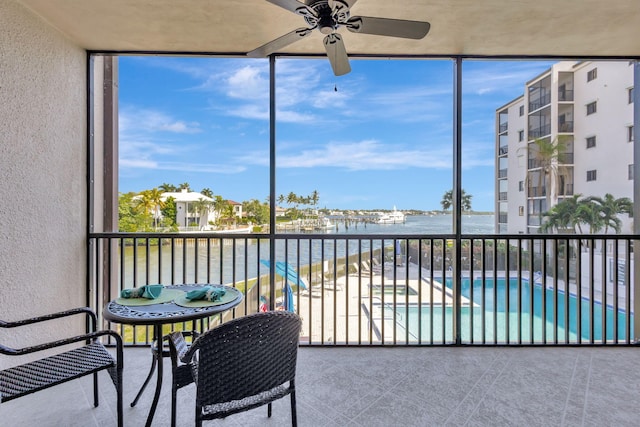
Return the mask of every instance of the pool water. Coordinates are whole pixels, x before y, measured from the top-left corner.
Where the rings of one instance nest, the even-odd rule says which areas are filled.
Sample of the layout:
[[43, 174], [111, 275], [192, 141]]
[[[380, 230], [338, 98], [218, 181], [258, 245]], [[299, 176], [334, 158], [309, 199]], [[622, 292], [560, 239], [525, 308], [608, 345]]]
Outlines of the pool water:
[[[525, 279], [512, 278], [509, 282], [508, 293], [505, 279], [498, 279], [495, 287], [493, 279], [486, 279], [484, 283], [480, 280], [473, 281], [473, 299], [476, 307], [461, 307], [461, 337], [463, 342], [511, 343], [520, 341], [524, 343], [585, 342], [592, 340], [599, 342], [603, 339], [602, 331], [606, 330], [605, 340], [612, 340], [616, 332], [619, 340], [625, 340], [628, 334], [624, 306], [620, 305], [615, 317], [613, 307], [606, 307], [604, 319], [602, 305], [597, 302], [593, 304], [593, 316], [590, 312], [590, 301], [583, 297], [581, 302], [580, 325], [581, 340], [578, 340], [578, 301], [575, 295], [569, 295], [568, 301], [564, 292], [548, 289], [544, 290], [540, 284], [533, 285], [533, 296], [529, 282]], [[424, 305], [420, 306], [397, 306], [395, 312], [396, 335], [400, 337], [407, 335], [412, 342], [420, 338], [422, 342], [450, 342], [454, 339], [453, 323], [454, 309], [449, 307]], [[471, 300], [471, 284], [469, 279], [462, 279], [462, 295]], [[631, 316], [630, 333], [633, 337], [633, 316]], [[387, 322], [394, 317], [389, 311], [386, 315]], [[451, 288], [451, 280], [447, 279], [446, 286]], [[614, 317], [618, 327], [614, 330]], [[568, 316], [564, 315], [568, 307]]]

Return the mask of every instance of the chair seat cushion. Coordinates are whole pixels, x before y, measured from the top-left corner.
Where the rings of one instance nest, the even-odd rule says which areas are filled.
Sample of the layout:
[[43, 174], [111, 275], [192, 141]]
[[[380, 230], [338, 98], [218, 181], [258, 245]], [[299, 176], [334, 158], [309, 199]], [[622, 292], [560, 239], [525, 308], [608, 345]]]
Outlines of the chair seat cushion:
[[102, 344], [96, 342], [48, 357], [1, 371], [0, 372], [0, 402], [8, 401], [97, 371], [109, 368], [112, 380], [114, 380], [116, 361]]
[[202, 410], [203, 419], [212, 419], [223, 418], [229, 415], [264, 405], [285, 396], [292, 392], [288, 384], [284, 384], [270, 390], [238, 400], [236, 400], [204, 406]]

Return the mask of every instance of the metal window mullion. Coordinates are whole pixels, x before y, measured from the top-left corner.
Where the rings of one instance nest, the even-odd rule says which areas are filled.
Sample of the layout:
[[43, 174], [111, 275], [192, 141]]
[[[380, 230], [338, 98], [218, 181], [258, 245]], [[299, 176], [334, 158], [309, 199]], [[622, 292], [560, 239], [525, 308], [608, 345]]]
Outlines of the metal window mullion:
[[162, 283], [163, 278], [162, 277], [162, 268], [163, 266], [162, 257], [163, 249], [162, 251], [163, 243], [163, 238], [158, 238], [158, 283]]
[[133, 241], [133, 287], [137, 287], [138, 283], [137, 277], [138, 275], [138, 242], [138, 238], [134, 236]]
[[631, 267], [631, 240], [627, 239], [626, 242], [626, 256], [625, 281], [625, 325], [625, 329], [626, 343], [629, 344], [633, 342], [633, 338], [631, 332], [632, 321], [631, 320], [631, 288], [632, 284], [630, 279]]
[[[447, 252], [447, 239], [443, 237], [442, 242], [442, 261], [441, 265], [442, 273], [441, 308], [442, 316], [442, 336], [442, 344], [446, 343], [446, 305], [446, 291], [445, 293], [446, 285], [446, 267], [445, 263]], [[453, 280], [452, 282], [452, 291], [453, 289]]]
[[505, 340], [507, 344], [511, 344], [511, 335], [510, 308], [511, 310], [510, 303], [511, 294], [510, 285], [510, 249], [509, 247], [510, 243], [510, 239], [505, 239], [505, 291], [506, 289], [505, 298]]
[[469, 341], [472, 345], [474, 342], [474, 304], [474, 288], [475, 284], [473, 262], [473, 251], [474, 239], [469, 239], [469, 251], [468, 258], [470, 263], [469, 274], [469, 288], [470, 286], [469, 297], [470, 301], [469, 302], [469, 325], [470, 337]]
[[576, 326], [577, 340], [578, 344], [582, 344], [582, 282], [581, 277], [582, 267], [581, 259], [582, 249], [582, 239], [575, 239], [577, 244], [576, 267], [576, 290], [577, 294], [576, 319]]
[[120, 282], [119, 291], [124, 288], [125, 284], [126, 277], [125, 272], [126, 272], [125, 253], [125, 239], [123, 238], [119, 238], [118, 240], [119, 244], [120, 256]]
[[455, 197], [454, 200], [454, 222], [455, 246], [453, 284], [452, 288], [454, 293], [454, 310], [453, 323], [455, 345], [461, 345], [461, 282], [462, 278], [461, 263], [461, 230], [462, 226], [461, 222], [462, 216], [461, 196], [462, 170], [462, 57], [459, 56], [454, 58], [454, 73], [453, 106], [454, 110], [453, 125], [453, 185]]
[[[196, 237], [194, 240], [194, 283], [198, 283], [199, 281], [199, 276], [198, 271], [199, 261], [198, 257], [199, 257], [198, 251], [200, 239]], [[233, 270], [234, 272], [235, 270], [235, 264]], [[234, 245], [235, 243], [235, 238], [234, 240]]]
[[423, 285], [422, 263], [423, 255], [423, 239], [419, 238], [418, 241], [418, 308], [417, 312], [418, 340], [417, 344], [420, 345], [422, 344], [422, 314], [423, 300], [422, 302], [423, 295], [422, 291]]
[[182, 284], [187, 283], [187, 248], [188, 242], [186, 238], [183, 238], [182, 241], [183, 245], [182, 250]]
[[[337, 287], [334, 279], [333, 294], [333, 340], [334, 346], [338, 344], [336, 339], [337, 335], [337, 303], [336, 305], [338, 295], [337, 294]], [[334, 240], [333, 249], [333, 272], [337, 271], [337, 242], [338, 241]], [[348, 330], [348, 316], [346, 316], [346, 328]], [[347, 299], [345, 305], [348, 306], [348, 301]], [[348, 331], [347, 335], [348, 338]], [[323, 260], [324, 263], [324, 257]]]
[[554, 321], [553, 330], [553, 343], [557, 345], [558, 343], [558, 303], [558, 241], [555, 237], [553, 240], [553, 268], [554, 274], [553, 301], [553, 317]]
[[[249, 302], [247, 297], [248, 291], [248, 283], [249, 285], [248, 279], [249, 275], [248, 266], [249, 262], [248, 255], [249, 248], [248, 243], [248, 239], [244, 237], [244, 256], [243, 260], [244, 264], [244, 308], [245, 314], [249, 314]], [[207, 239], [207, 247], [208, 243], [209, 239]]]
[[517, 239], [517, 281], [517, 323], [517, 341], [519, 345], [522, 344], [522, 311], [523, 307], [522, 294], [522, 239]]
[[606, 317], [607, 305], [607, 291], [606, 270], [606, 266], [607, 250], [606, 246], [607, 242], [606, 239], [602, 239], [601, 262], [601, 318], [602, 328], [601, 332], [602, 338], [602, 344], [607, 345], [607, 321]]
[[[409, 285], [409, 239], [407, 239], [405, 249], [405, 274], [406, 272], [405, 288], [405, 345], [409, 345], [409, 291], [408, 293]], [[420, 282], [418, 278], [418, 286], [420, 286]]]
[[[309, 318], [308, 335], [309, 344], [313, 343], [312, 342], [313, 332], [312, 324], [313, 326], [313, 320], [312, 316], [313, 312], [312, 308], [312, 291], [313, 290], [309, 289], [308, 296], [308, 314]], [[313, 249], [313, 242], [310, 238], [308, 241], [309, 254], [311, 254]], [[324, 297], [324, 286], [321, 282], [321, 299], [325, 298]], [[309, 286], [312, 286], [311, 281], [309, 281]]]
[[434, 239], [429, 239], [430, 251], [430, 284], [429, 291], [430, 295], [429, 300], [429, 315], [430, 319], [429, 324], [429, 344], [433, 346], [434, 340], [434, 327], [433, 323], [434, 317], [434, 284], [433, 286], [434, 278]]
[[528, 240], [529, 246], [529, 289], [529, 309], [530, 313], [529, 318], [529, 343], [533, 344], [535, 340], [534, 333], [534, 316], [535, 312], [534, 301], [535, 286], [534, 269], [534, 264], [535, 260], [534, 255], [534, 242], [533, 238]]
[[614, 239], [613, 264], [613, 318], [613, 323], [612, 327], [613, 331], [613, 340], [614, 344], [618, 344], [618, 264], [619, 258], [618, 239]]
[[498, 329], [497, 322], [498, 324], [497, 311], [498, 302], [497, 285], [497, 273], [498, 243], [498, 239], [493, 239], [493, 302], [493, 332], [494, 344], [498, 344]]
[[170, 246], [171, 274], [171, 284], [175, 284], [175, 237], [171, 237], [170, 242]]
[[547, 301], [547, 288], [546, 284], [547, 270], [547, 248], [548, 242], [547, 238], [541, 239], [542, 253], [542, 267], [541, 265], [542, 285], [541, 283], [542, 291], [541, 312], [542, 324], [541, 322], [542, 330], [542, 340], [543, 344], [547, 344]]
[[482, 238], [481, 241], [480, 255], [481, 267], [481, 281], [482, 279], [481, 288], [482, 302], [481, 319], [482, 345], [486, 344], [486, 308], [487, 304], [486, 297], [486, 264], [485, 260], [486, 252], [486, 239]]
[[571, 293], [570, 284], [570, 268], [569, 264], [570, 252], [569, 239], [566, 239], [565, 242], [565, 302], [565, 314], [564, 318], [565, 322], [565, 344], [568, 344], [570, 341], [570, 298]]
[[594, 282], [595, 278], [594, 242], [594, 238], [588, 239], [589, 247], [589, 279], [590, 287], [589, 294], [590, 292], [589, 303], [589, 330], [590, 344], [594, 344], [595, 340], [595, 321], [594, 317], [595, 309], [595, 286]]

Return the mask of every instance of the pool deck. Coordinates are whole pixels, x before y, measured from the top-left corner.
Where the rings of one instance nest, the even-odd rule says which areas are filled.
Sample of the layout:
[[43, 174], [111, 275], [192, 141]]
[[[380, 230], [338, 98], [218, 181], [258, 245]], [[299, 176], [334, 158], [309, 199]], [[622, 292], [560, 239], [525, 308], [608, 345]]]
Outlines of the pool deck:
[[[298, 310], [303, 320], [303, 341], [311, 339], [311, 344], [328, 343], [351, 343], [356, 344], [360, 341], [379, 341], [383, 335], [386, 343], [401, 343], [406, 337], [398, 336], [394, 328], [384, 328], [382, 320], [384, 315], [383, 307], [394, 302], [392, 293], [385, 295], [384, 302], [379, 295], [370, 293], [370, 285], [379, 286], [383, 285], [401, 288], [408, 285], [421, 294], [396, 296], [395, 303], [408, 305], [421, 303], [432, 304], [437, 307], [453, 306], [454, 302], [451, 290], [434, 281], [432, 287], [426, 275], [419, 276], [418, 266], [412, 263], [379, 273], [369, 272], [362, 272], [339, 277], [335, 282], [327, 282], [320, 286], [316, 285], [311, 292], [303, 292], [294, 296]], [[463, 306], [469, 305], [470, 301], [462, 296], [461, 301]]]

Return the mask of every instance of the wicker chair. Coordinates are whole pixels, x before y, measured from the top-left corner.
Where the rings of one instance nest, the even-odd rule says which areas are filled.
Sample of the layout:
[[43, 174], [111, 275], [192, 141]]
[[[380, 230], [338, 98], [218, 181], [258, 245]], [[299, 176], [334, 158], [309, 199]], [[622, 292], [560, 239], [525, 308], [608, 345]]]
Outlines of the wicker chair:
[[[0, 402], [5, 402], [93, 373], [94, 378], [94, 406], [98, 406], [98, 372], [107, 369], [116, 388], [117, 396], [117, 414], [118, 426], [123, 427], [122, 392], [123, 350], [121, 337], [115, 332], [108, 330], [96, 331], [97, 320], [95, 313], [88, 308], [77, 308], [68, 311], [56, 313], [13, 322], [0, 321], [0, 328], [11, 328], [43, 322], [79, 314], [85, 314], [90, 321], [91, 332], [38, 345], [17, 349], [11, 348], [0, 344], [0, 354], [11, 356], [18, 356], [52, 349], [74, 343], [84, 342], [84, 345], [27, 363], [0, 371]], [[112, 336], [116, 345], [116, 358], [113, 357], [97, 339], [102, 336]]]
[[201, 426], [203, 420], [222, 418], [267, 404], [269, 418], [271, 414], [271, 402], [290, 394], [292, 421], [292, 425], [297, 426], [295, 391], [295, 377], [298, 345], [301, 326], [301, 319], [297, 314], [284, 311], [270, 311], [245, 316], [225, 323], [206, 332], [196, 339], [190, 347], [186, 344], [182, 333], [176, 332], [169, 335], [169, 347], [173, 357], [190, 366], [196, 386], [195, 425]]

